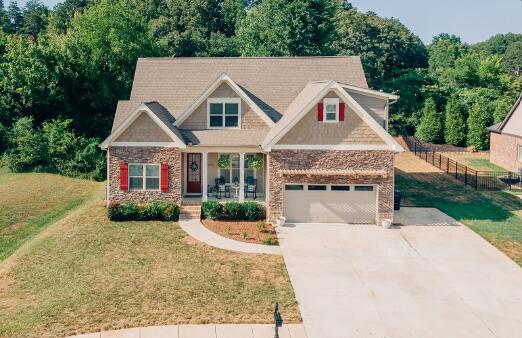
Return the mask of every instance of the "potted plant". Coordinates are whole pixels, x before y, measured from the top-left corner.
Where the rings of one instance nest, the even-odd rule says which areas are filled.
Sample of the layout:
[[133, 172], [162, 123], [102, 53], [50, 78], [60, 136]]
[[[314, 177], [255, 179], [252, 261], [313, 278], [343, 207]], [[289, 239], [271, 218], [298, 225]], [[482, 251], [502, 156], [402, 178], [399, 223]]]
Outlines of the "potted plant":
[[217, 164], [220, 169], [226, 169], [230, 168], [230, 159], [229, 155], [220, 155], [220, 156], [217, 161]]
[[263, 162], [261, 157], [257, 156], [252, 156], [249, 160], [248, 164], [250, 168], [258, 170], [257, 169], [263, 168], [262, 167]]

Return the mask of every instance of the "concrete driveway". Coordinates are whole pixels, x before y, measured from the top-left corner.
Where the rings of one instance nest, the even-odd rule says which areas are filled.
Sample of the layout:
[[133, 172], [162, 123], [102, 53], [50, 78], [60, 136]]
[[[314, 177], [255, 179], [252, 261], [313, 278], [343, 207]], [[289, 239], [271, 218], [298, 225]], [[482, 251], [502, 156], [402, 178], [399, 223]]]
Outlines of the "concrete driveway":
[[522, 269], [475, 233], [436, 209], [422, 208], [403, 208], [395, 220], [405, 225], [397, 229], [384, 229], [377, 226], [332, 224], [296, 224], [282, 228], [279, 235], [281, 247], [303, 318], [308, 338], [365, 337], [410, 337], [414, 338], [467, 337], [522, 337]]

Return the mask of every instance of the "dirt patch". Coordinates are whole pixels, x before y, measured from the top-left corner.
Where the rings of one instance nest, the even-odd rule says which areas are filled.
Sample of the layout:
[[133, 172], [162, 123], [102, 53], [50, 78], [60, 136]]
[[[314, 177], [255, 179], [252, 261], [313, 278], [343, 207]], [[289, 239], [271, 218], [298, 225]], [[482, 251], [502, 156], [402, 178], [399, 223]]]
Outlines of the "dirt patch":
[[505, 254], [520, 265], [522, 265], [522, 244], [518, 242], [508, 239], [499, 239], [496, 235], [490, 234], [484, 234], [484, 238], [487, 240]]
[[219, 234], [222, 236], [236, 240], [250, 243], [263, 244], [267, 244], [271, 237], [273, 244], [277, 244], [277, 236], [275, 231], [271, 224], [269, 224], [263, 221], [239, 221], [217, 220], [212, 220], [206, 219], [202, 221], [203, 225], [210, 230]]
[[395, 167], [400, 170], [406, 173], [441, 173], [442, 171], [430, 164], [422, 160], [421, 160], [412, 153], [408, 152], [398, 154], [395, 158]]

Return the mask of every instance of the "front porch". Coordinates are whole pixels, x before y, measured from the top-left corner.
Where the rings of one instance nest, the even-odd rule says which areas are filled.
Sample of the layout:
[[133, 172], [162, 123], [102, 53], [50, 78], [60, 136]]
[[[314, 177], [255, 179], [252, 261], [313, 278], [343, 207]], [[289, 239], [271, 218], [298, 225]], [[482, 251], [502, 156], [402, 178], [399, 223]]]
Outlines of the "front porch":
[[266, 184], [266, 155], [262, 153], [251, 151], [238, 152], [231, 150], [221, 149], [217, 151], [185, 152], [182, 155], [182, 200], [184, 204], [198, 204], [210, 200], [216, 200], [221, 202], [236, 201], [240, 202], [247, 201], [265, 202]]

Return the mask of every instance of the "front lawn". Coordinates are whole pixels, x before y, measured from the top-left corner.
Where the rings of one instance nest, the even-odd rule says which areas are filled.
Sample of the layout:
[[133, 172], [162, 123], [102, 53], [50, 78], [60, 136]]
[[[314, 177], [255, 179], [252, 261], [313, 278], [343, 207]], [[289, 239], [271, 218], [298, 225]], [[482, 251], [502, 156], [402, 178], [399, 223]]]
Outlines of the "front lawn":
[[86, 180], [70, 178], [52, 174], [30, 173], [19, 174], [11, 173], [5, 168], [0, 168], [0, 262], [11, 254], [26, 241], [33, 237], [50, 224], [63, 217], [66, 213], [82, 204], [102, 188], [104, 184]]
[[234, 253], [210, 247], [192, 239], [174, 222], [109, 222], [102, 200], [87, 204], [58, 223], [51, 225], [45, 234], [32, 243], [29, 249], [15, 259], [0, 278], [0, 336], [11, 337], [50, 336], [64, 336], [79, 333], [128, 327], [184, 323], [271, 323], [273, 319], [273, 304], [279, 302], [285, 322], [301, 322], [300, 315], [282, 256]]
[[403, 206], [435, 207], [446, 213], [470, 227], [515, 261], [522, 266], [522, 201], [512, 194], [505, 192], [477, 192], [472, 188], [455, 180], [448, 175], [436, 169], [410, 153], [405, 153], [398, 156], [396, 163], [396, 187], [403, 191]]

